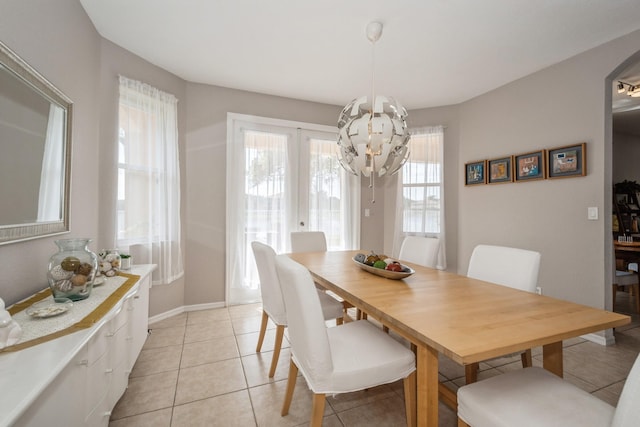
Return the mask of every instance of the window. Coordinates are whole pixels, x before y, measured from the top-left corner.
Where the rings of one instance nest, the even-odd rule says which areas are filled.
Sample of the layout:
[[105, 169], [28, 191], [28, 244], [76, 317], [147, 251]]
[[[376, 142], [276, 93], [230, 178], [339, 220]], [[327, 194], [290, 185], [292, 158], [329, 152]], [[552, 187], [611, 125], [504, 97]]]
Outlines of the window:
[[177, 98], [143, 83], [120, 76], [120, 83], [117, 202], [116, 209], [116, 243], [119, 248], [136, 248], [146, 261], [159, 265], [153, 276], [153, 284], [167, 284], [182, 276], [183, 270], [180, 242], [180, 193], [177, 118]]
[[[417, 235], [441, 238], [441, 248], [444, 244], [443, 163], [443, 128], [439, 126], [413, 130], [409, 143], [410, 157], [399, 173], [398, 182], [398, 196], [396, 216], [396, 229], [394, 245], [394, 253], [398, 252], [402, 239], [407, 235]], [[441, 249], [441, 254], [439, 265], [444, 268], [444, 250]]]

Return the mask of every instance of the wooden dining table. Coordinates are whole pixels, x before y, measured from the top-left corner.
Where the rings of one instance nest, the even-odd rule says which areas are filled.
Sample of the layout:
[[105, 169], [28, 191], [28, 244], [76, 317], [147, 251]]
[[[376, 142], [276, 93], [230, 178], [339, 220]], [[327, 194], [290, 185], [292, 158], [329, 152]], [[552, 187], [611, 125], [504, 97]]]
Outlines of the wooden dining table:
[[399, 281], [377, 276], [361, 269], [352, 258], [358, 251], [290, 253], [292, 259], [307, 267], [316, 282], [339, 296], [409, 341], [416, 346], [417, 392], [417, 426], [438, 426], [438, 408], [439, 398], [450, 405], [456, 405], [456, 394], [438, 382], [438, 358], [441, 353], [459, 364], [466, 365], [542, 345], [544, 368], [558, 375], [563, 376], [563, 340], [627, 324], [631, 319], [627, 316], [546, 296], [529, 293], [447, 272], [407, 263], [416, 273]]

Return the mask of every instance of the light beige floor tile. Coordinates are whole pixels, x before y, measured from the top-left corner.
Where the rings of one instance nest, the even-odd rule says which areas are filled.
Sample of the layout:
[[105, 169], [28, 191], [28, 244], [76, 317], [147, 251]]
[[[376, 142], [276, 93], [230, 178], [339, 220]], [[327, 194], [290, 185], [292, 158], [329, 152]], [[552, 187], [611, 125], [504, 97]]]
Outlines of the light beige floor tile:
[[607, 347], [590, 342], [586, 342], [579, 345], [569, 347], [564, 350], [564, 371], [595, 385], [599, 388], [605, 387], [611, 384], [625, 379], [637, 355], [638, 354], [620, 347], [612, 346]]
[[109, 422], [109, 427], [147, 427], [151, 426], [156, 427], [171, 427], [172, 411], [172, 407], [160, 410], [146, 413]]
[[[259, 332], [261, 327], [262, 315], [257, 315], [255, 316], [238, 318], [232, 320], [233, 329], [235, 334], [242, 334], [254, 332]], [[275, 325], [270, 318], [267, 324], [267, 329], [275, 329]]]
[[179, 327], [175, 327], [155, 329], [151, 329], [151, 332], [147, 338], [143, 348], [146, 349], [170, 346], [173, 345], [183, 345], [185, 334], [185, 329], [184, 325]]
[[207, 427], [245, 427], [256, 426], [256, 424], [248, 391], [243, 390], [177, 406], [174, 409], [172, 427], [194, 427], [198, 426]]
[[166, 408], [171, 408], [174, 403], [174, 399], [176, 392], [176, 384], [178, 376], [178, 371], [171, 371], [137, 378], [130, 378], [128, 387], [123, 395], [114, 408], [111, 418], [114, 420]]
[[282, 348], [275, 373], [273, 378], [268, 378], [269, 369], [270, 369], [273, 351], [250, 354], [241, 358], [248, 386], [253, 387], [265, 384], [269, 382], [278, 381], [287, 379], [290, 363], [290, 348]]
[[182, 326], [186, 326], [187, 313], [183, 313], [149, 324], [149, 327], [154, 329], [169, 328]]
[[348, 393], [345, 393], [327, 397], [327, 402], [333, 409], [337, 413], [339, 413], [356, 407], [360, 407], [368, 405], [372, 403], [384, 402], [391, 398], [398, 398], [397, 394], [390, 385], [382, 385], [365, 390]]
[[262, 314], [262, 303], [253, 303], [255, 304], [237, 305], [228, 307], [228, 309], [231, 319], [236, 319], [246, 317], [251, 317]]
[[219, 361], [239, 357], [236, 341], [234, 336], [225, 336], [206, 341], [200, 341], [192, 343], [185, 343], [183, 347], [182, 358], [180, 364], [180, 368], [190, 367]]
[[[289, 365], [290, 350], [286, 333], [274, 380], [267, 377], [275, 335], [271, 323], [260, 354], [255, 353], [261, 312], [260, 303], [219, 309], [185, 313], [156, 323], [132, 374], [129, 387], [113, 412], [111, 426], [166, 425], [166, 419], [171, 416], [173, 404], [173, 425], [225, 425], [306, 426], [310, 418], [312, 396], [302, 376], [298, 377], [290, 414], [284, 418], [280, 416]], [[563, 342], [565, 379], [613, 405], [617, 402], [627, 374], [640, 349], [640, 321], [637, 313], [633, 313], [633, 324], [616, 329], [616, 346], [604, 347], [578, 337]], [[402, 381], [363, 392], [328, 397], [323, 423], [324, 427], [350, 427], [364, 425], [404, 425], [404, 411]], [[439, 378], [454, 390], [464, 383], [464, 368], [448, 358], [440, 357]], [[480, 364], [479, 380], [523, 367], [517, 357], [512, 359], [503, 358]], [[456, 413], [440, 403], [439, 410], [439, 426], [456, 427]], [[542, 353], [540, 347], [533, 349], [534, 366], [542, 366]], [[181, 356], [184, 369], [176, 371]]]
[[362, 427], [367, 427], [375, 425], [377, 427], [406, 427], [405, 408], [403, 399], [393, 396], [388, 398], [375, 400], [375, 402], [355, 407], [351, 409], [341, 412], [337, 412], [337, 416], [345, 426]]
[[[247, 356], [245, 355], [255, 354], [259, 336], [259, 332], [254, 333], [236, 334], [236, 339], [241, 356]], [[261, 350], [261, 352], [269, 352], [273, 350], [275, 341], [275, 329], [266, 330]], [[284, 335], [281, 348], [288, 348], [290, 345], [288, 339], [288, 334], [286, 328]]]
[[233, 336], [233, 331], [231, 321], [227, 319], [227, 321], [205, 323], [187, 324], [184, 340], [185, 343], [191, 343], [193, 342], [210, 340], [215, 338], [227, 336]]
[[[286, 385], [286, 381], [273, 382], [262, 386], [251, 388], [249, 390], [258, 426], [263, 427], [295, 426], [308, 425], [311, 417], [312, 393], [309, 389], [303, 377], [298, 376], [296, 385], [293, 396], [289, 414], [285, 416], [281, 416], [281, 409], [284, 397]], [[334, 412], [329, 404], [325, 405], [324, 417], [330, 416]]]
[[237, 358], [181, 369], [178, 379], [177, 386], [175, 404], [178, 405], [244, 389], [247, 387], [240, 359]]
[[617, 406], [618, 402], [624, 386], [624, 381], [620, 381], [597, 391], [593, 392], [593, 395], [608, 403], [613, 406]]
[[182, 345], [171, 346], [145, 349], [141, 352], [134, 366], [130, 376], [132, 378], [154, 374], [162, 372], [175, 370], [179, 369], [181, 357], [183, 349]]
[[217, 309], [213, 309], [193, 311], [187, 313], [187, 324], [189, 325], [201, 323], [213, 323], [223, 321], [230, 321], [231, 319], [227, 308], [221, 308]]

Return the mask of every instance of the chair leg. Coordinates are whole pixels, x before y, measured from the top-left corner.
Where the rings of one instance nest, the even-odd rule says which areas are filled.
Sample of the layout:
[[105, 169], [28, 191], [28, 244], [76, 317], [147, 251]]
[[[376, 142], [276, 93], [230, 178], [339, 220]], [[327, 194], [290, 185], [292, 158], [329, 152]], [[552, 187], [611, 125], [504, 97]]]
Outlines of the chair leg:
[[278, 361], [283, 339], [285, 325], [277, 325], [276, 334], [270, 371], [269, 372], [269, 378], [273, 378], [274, 376]]
[[465, 370], [466, 384], [476, 383], [478, 375], [479, 365], [478, 363], [470, 363], [472, 364], [465, 365]]
[[336, 318], [336, 325], [338, 326], [343, 324], [344, 322], [344, 317], [338, 317], [340, 318]]
[[382, 328], [384, 332], [388, 334], [389, 332], [389, 327], [384, 325], [383, 324]]
[[282, 417], [288, 414], [294, 391], [298, 373], [298, 368], [291, 358], [289, 372], [285, 394], [285, 396], [281, 412]]
[[403, 380], [404, 386], [404, 391], [405, 407], [407, 422], [407, 427], [415, 427], [417, 424], [417, 409], [416, 372], [414, 371], [407, 377]]
[[531, 349], [527, 349], [525, 352], [521, 353], [521, 357], [522, 363], [523, 368], [530, 367], [532, 367], [532, 354]]
[[463, 419], [458, 418], [458, 427], [470, 427], [467, 423], [462, 420]]
[[321, 427], [322, 425], [324, 411], [325, 405], [325, 394], [314, 394], [313, 399], [311, 419], [310, 426], [313, 427]]
[[268, 315], [263, 309], [262, 315], [262, 319], [261, 324], [258, 341], [256, 348], [256, 352], [260, 352], [263, 342], [268, 322], [269, 318], [268, 319]]

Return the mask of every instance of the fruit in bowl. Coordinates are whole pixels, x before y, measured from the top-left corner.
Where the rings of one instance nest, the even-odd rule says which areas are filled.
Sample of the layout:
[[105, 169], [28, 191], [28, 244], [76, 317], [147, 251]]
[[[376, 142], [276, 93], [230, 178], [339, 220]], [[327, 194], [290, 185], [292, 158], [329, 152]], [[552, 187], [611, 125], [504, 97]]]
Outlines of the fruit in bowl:
[[403, 271], [403, 267], [399, 262], [395, 261], [393, 262], [388, 264], [386, 267], [387, 270], [397, 272], [401, 272]]
[[377, 260], [373, 265], [373, 267], [381, 269], [386, 269], [387, 265], [387, 263], [386, 262], [382, 260]]

